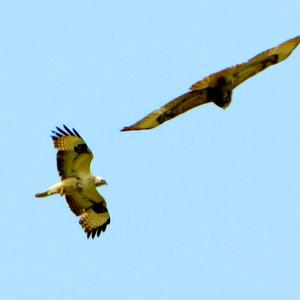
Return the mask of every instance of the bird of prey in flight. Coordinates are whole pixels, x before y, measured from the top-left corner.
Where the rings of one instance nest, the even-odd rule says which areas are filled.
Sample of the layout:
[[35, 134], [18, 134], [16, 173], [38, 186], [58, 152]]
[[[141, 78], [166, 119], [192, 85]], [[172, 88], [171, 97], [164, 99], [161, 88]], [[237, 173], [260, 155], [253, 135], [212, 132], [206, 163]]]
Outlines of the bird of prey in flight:
[[156, 110], [149, 114], [139, 121], [128, 127], [124, 127], [121, 131], [142, 130], [151, 129], [187, 111], [200, 105], [212, 102], [218, 106], [225, 109], [230, 103], [233, 89], [246, 80], [272, 65], [276, 64], [286, 59], [298, 45], [300, 42], [300, 36], [297, 36], [280, 44], [276, 47], [267, 50], [255, 56], [246, 62], [223, 70], [212, 74], [197, 82], [191, 86], [190, 91], [178, 97]]
[[65, 124], [63, 129], [56, 127], [57, 131], [52, 131], [52, 138], [55, 148], [58, 149], [57, 156], [57, 168], [62, 181], [50, 187], [47, 191], [34, 195], [39, 198], [46, 197], [55, 194], [65, 195], [68, 204], [71, 210], [75, 215], [80, 217], [80, 224], [86, 233], [88, 238], [98, 236], [105, 231], [107, 226], [110, 222], [110, 216], [108, 212], [106, 203], [104, 199], [99, 193], [96, 188], [107, 184], [105, 180], [101, 177], [92, 175], [90, 169], [90, 165], [93, 158], [93, 154], [83, 139], [75, 129], [71, 130]]

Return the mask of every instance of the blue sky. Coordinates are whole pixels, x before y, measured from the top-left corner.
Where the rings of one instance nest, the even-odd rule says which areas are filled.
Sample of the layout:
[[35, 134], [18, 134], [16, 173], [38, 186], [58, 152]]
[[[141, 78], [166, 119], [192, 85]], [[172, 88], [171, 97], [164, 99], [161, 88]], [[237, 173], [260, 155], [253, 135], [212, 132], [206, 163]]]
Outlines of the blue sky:
[[[247, 81], [234, 91], [232, 105], [224, 111], [211, 104], [195, 109], [151, 131], [120, 133], [121, 128], [134, 122], [171, 99], [187, 91], [190, 85], [213, 72], [247, 60], [258, 53], [300, 34], [300, 1], [198, 1], [194, 0], [178, 1], [16, 1], [12, 0], [0, 3], [0, 77], [2, 161], [1, 253], [0, 292], [1, 299], [76, 299], [172, 300], [183, 299], [299, 299], [300, 251], [299, 117], [300, 111], [299, 86], [300, 50], [296, 49], [288, 59]], [[33, 196], [59, 180], [50, 133], [55, 126], [64, 124], [76, 128], [94, 152], [93, 173], [105, 178], [109, 185], [100, 190], [107, 201], [112, 221], [106, 232], [99, 239], [87, 240], [75, 216], [70, 212], [64, 199], [56, 196], [38, 200]]]

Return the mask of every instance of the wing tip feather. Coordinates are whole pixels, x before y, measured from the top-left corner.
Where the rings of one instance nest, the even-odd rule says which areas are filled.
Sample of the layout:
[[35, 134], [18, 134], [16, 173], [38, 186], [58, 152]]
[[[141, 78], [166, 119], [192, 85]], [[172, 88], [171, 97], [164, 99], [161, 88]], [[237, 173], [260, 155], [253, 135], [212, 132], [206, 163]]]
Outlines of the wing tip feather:
[[131, 129], [132, 131], [131, 126], [125, 126], [127, 127], [123, 127], [120, 131], [122, 132], [131, 131]]
[[51, 138], [54, 140], [61, 138], [59, 137], [68, 136], [77, 136], [79, 138], [83, 139], [76, 129], [75, 128], [69, 129], [64, 123], [63, 125], [63, 129], [57, 126], [56, 125], [56, 130], [58, 131], [52, 130], [51, 133], [55, 135], [51, 135]]
[[74, 133], [75, 133], [76, 136], [82, 139], [82, 138], [75, 128], [72, 128]]
[[[107, 227], [110, 223], [110, 217], [109, 217], [106, 222], [102, 225], [98, 227], [92, 229], [84, 228], [85, 234], [86, 232], [87, 239], [89, 239], [91, 237], [93, 240], [96, 236], [99, 237], [101, 233], [101, 232], [105, 232]], [[80, 222], [81, 226], [83, 226], [82, 222]]]
[[63, 126], [64, 128], [70, 136], [75, 136], [74, 132], [71, 131], [73, 130], [70, 130], [64, 123]]

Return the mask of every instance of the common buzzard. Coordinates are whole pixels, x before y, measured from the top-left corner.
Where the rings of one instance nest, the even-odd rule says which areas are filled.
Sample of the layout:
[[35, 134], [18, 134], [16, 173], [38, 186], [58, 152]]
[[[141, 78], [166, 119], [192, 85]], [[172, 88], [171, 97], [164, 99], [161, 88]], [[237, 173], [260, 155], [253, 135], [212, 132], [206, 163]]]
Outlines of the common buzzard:
[[223, 70], [206, 77], [191, 86], [190, 91], [180, 96], [169, 102], [157, 110], [154, 111], [136, 123], [128, 127], [124, 127], [122, 131], [140, 130], [151, 129], [187, 111], [200, 105], [212, 102], [218, 106], [225, 109], [230, 103], [233, 89], [246, 80], [270, 66], [278, 63], [286, 59], [298, 45], [300, 42], [300, 36], [299, 36], [284, 42], [278, 46], [265, 51], [255, 56], [246, 62]]
[[51, 187], [45, 192], [34, 195], [39, 198], [46, 197], [55, 194], [65, 195], [68, 204], [71, 210], [76, 216], [80, 216], [80, 223], [86, 233], [88, 238], [98, 236], [105, 231], [107, 226], [110, 222], [110, 218], [105, 200], [99, 193], [96, 188], [107, 184], [105, 180], [98, 176], [93, 176], [90, 171], [90, 165], [93, 158], [93, 154], [83, 139], [75, 129], [71, 130], [65, 124], [63, 129], [56, 127], [57, 131], [52, 131], [52, 138], [55, 148], [58, 149], [57, 156], [57, 168], [62, 180]]

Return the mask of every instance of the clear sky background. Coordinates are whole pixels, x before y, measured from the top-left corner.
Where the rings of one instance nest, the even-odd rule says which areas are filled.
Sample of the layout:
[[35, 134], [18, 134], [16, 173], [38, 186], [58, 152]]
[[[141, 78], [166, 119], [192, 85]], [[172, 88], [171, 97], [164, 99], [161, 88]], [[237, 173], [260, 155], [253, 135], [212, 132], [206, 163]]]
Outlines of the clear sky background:
[[[11, 0], [0, 3], [0, 78], [1, 172], [1, 197], [0, 298], [5, 300], [102, 299], [144, 300], [214, 299], [231, 300], [244, 299], [300, 299], [300, 185], [299, 181], [300, 77], [300, 49], [296, 49], [287, 60], [248, 80], [234, 91], [232, 105], [225, 111], [212, 104], [191, 111], [151, 131], [120, 133], [121, 127], [131, 124], [168, 101], [187, 91], [190, 85], [211, 73], [247, 60], [260, 52], [300, 34], [300, 0], [249, 1], [141, 0], [112, 1], [17, 1]], [[34, 199], [34, 193], [42, 191], [59, 180], [56, 168], [56, 154], [50, 138], [50, 130], [63, 124], [76, 128], [94, 152], [93, 173], [105, 178], [109, 185], [100, 190], [107, 201], [111, 217], [111, 224], [100, 238], [88, 240], [63, 198], [56, 196], [43, 199]]]

